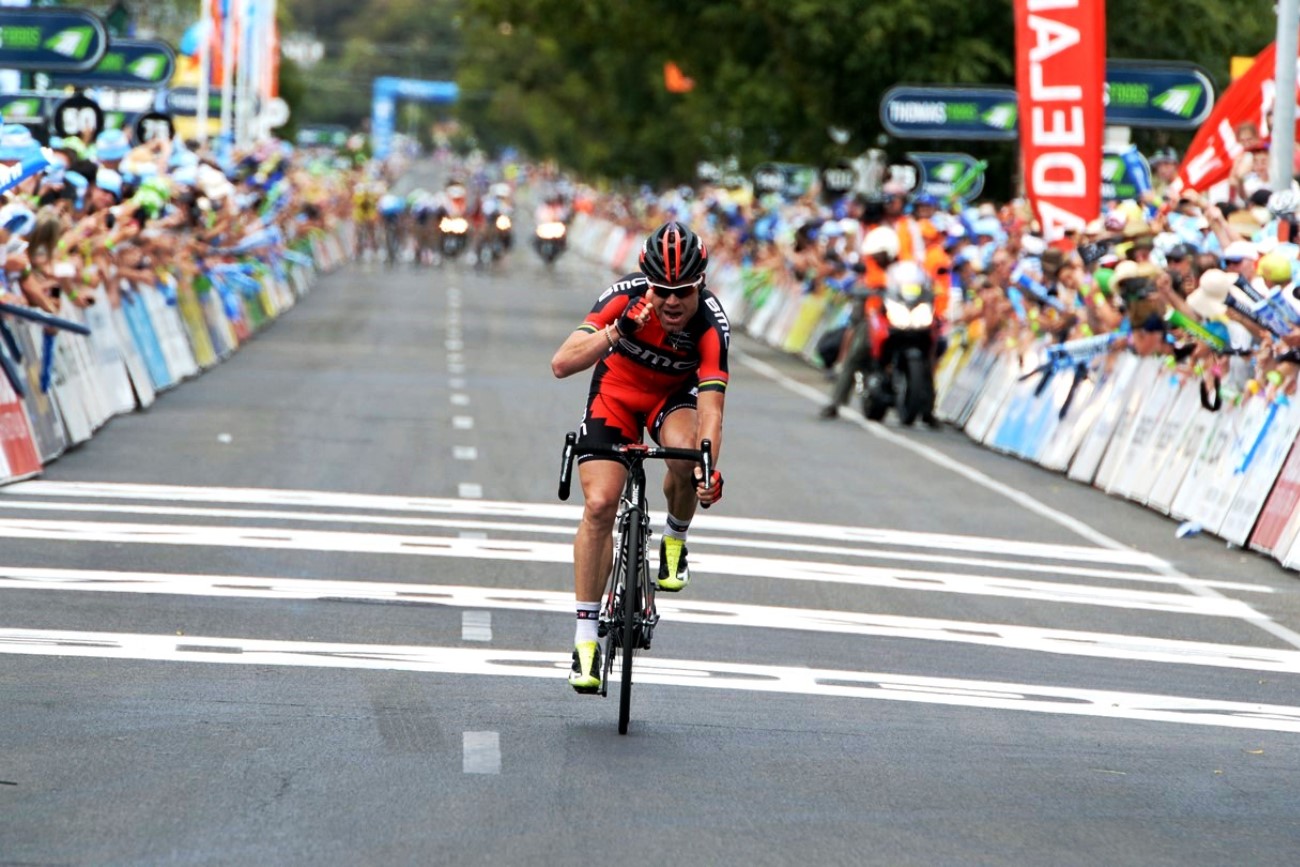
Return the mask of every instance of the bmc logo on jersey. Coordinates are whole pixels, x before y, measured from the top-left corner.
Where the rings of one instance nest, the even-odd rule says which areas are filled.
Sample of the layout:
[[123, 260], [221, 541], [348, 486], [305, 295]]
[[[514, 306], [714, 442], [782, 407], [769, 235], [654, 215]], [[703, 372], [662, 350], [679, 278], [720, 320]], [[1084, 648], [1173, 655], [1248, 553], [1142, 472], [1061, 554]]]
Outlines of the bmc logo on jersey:
[[705, 299], [705, 304], [715, 316], [717, 323], [723, 334], [724, 346], [729, 347], [730, 330], [729, 321], [719, 301], [714, 297], [711, 296]]
[[646, 346], [637, 343], [627, 338], [622, 338], [619, 343], [620, 347], [627, 355], [645, 365], [658, 370], [683, 372], [693, 370], [698, 366], [698, 359], [676, 360], [669, 356], [663, 355]]

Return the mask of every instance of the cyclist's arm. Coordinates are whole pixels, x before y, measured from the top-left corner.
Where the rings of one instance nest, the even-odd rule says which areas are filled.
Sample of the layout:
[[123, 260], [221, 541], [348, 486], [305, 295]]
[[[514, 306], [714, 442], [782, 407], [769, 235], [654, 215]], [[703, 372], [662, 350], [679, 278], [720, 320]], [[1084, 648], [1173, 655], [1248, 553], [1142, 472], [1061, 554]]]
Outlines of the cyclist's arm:
[[617, 331], [610, 325], [594, 330], [586, 324], [571, 334], [556, 352], [551, 362], [551, 368], [555, 378], [564, 378], [592, 367], [598, 361], [609, 353], [618, 340]]
[[699, 440], [710, 439], [715, 467], [721, 450], [723, 414], [725, 392], [720, 391], [701, 391], [697, 397], [697, 428]]
[[558, 378], [563, 378], [590, 368], [615, 347], [619, 339], [619, 333], [613, 326], [644, 285], [644, 280], [636, 281], [630, 276], [607, 288], [598, 299], [582, 325], [566, 339], [553, 358], [551, 364], [552, 373]]

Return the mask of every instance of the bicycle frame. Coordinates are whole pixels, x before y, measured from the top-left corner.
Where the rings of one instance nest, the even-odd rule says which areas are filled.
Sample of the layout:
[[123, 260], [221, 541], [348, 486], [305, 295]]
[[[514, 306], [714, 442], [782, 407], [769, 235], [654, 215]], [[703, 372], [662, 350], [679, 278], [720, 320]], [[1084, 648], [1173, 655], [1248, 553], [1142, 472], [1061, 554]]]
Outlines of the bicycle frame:
[[605, 696], [616, 650], [621, 662], [619, 732], [626, 735], [630, 714], [633, 657], [637, 649], [649, 649], [659, 617], [654, 604], [655, 586], [649, 577], [648, 551], [651, 534], [643, 462], [651, 458], [691, 461], [702, 465], [705, 480], [712, 477], [712, 448], [709, 440], [702, 440], [700, 451], [647, 446], [643, 444], [578, 446], [575, 432], [566, 435], [560, 475], [559, 498], [567, 501], [570, 491], [573, 459], [579, 455], [599, 455], [617, 458], [628, 469], [616, 522], [618, 544], [600, 613], [598, 635], [603, 641], [603, 666], [600, 695]]

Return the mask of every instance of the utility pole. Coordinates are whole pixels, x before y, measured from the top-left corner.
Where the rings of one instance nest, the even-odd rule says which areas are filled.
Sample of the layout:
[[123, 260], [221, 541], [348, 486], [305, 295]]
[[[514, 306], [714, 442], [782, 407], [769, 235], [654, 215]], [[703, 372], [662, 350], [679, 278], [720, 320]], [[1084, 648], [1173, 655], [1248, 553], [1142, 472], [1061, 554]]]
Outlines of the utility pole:
[[1271, 186], [1274, 191], [1290, 190], [1294, 173], [1295, 144], [1297, 41], [1300, 24], [1300, 0], [1277, 0], [1278, 19], [1277, 24], [1274, 115], [1272, 121], [1271, 160], [1270, 168]]

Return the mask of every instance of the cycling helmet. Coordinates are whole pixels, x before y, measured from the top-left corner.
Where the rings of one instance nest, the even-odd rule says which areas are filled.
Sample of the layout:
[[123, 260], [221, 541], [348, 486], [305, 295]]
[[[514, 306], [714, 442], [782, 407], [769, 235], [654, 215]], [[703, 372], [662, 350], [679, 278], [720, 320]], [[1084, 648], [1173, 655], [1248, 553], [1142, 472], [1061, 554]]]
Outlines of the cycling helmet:
[[884, 226], [880, 226], [871, 230], [864, 238], [863, 251], [864, 255], [885, 255], [892, 259], [898, 258], [899, 252], [899, 243], [897, 234], [894, 230]]
[[686, 226], [678, 222], [673, 221], [664, 224], [647, 238], [640, 259], [640, 270], [651, 283], [669, 286], [679, 286], [691, 284], [704, 275], [708, 260], [706, 247], [699, 237]]

